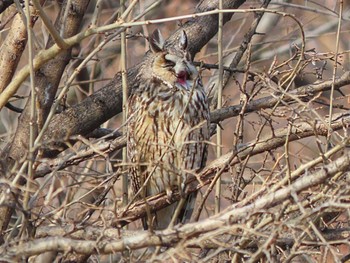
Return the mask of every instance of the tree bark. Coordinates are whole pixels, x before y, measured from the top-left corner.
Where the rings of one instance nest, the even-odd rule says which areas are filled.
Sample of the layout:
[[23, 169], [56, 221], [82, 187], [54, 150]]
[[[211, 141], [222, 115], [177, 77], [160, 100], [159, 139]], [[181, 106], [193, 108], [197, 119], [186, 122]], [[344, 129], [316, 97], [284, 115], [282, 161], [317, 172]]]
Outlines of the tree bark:
[[[63, 72], [70, 59], [70, 49], [63, 52], [54, 59], [47, 63], [39, 70], [35, 74], [35, 86], [38, 91], [37, 105], [39, 105], [38, 114], [41, 117], [36, 121], [30, 119], [30, 99], [27, 103], [23, 112], [20, 117], [17, 129], [13, 139], [6, 148], [6, 152], [2, 154], [2, 160], [7, 162], [2, 165], [4, 172], [0, 175], [11, 181], [14, 175], [11, 171], [13, 164], [26, 157], [28, 151], [29, 123], [40, 126], [45, 119], [49, 111], [55, 96]], [[61, 25], [65, 25], [63, 32], [65, 37], [68, 37], [76, 34], [80, 28], [82, 19], [90, 0], [74, 0], [71, 4], [67, 17], [63, 18], [64, 10], [62, 9], [55, 26], [59, 29]], [[7, 197], [2, 201], [8, 205], [0, 207], [0, 243], [4, 232], [7, 228], [11, 217], [14, 211], [14, 204], [16, 204], [17, 195], [9, 185], [4, 185], [0, 190], [1, 196]], [[46, 47], [52, 46], [53, 42], [50, 38]], [[18, 184], [22, 184], [26, 181], [22, 177]]]
[[[70, 136], [78, 134], [85, 135], [91, 132], [112, 117], [122, 111], [122, 92], [120, 75], [118, 73], [110, 83], [100, 90], [90, 96], [80, 103], [61, 113], [56, 115], [52, 120], [46, 133], [43, 140], [54, 139], [58, 141], [63, 141]], [[189, 40], [188, 48], [193, 57], [217, 32], [218, 20], [216, 15], [197, 17], [187, 22], [180, 28], [166, 41], [166, 46], [176, 42], [182, 30], [185, 30]], [[129, 87], [133, 89], [137, 88], [138, 84], [135, 77], [141, 66], [147, 64], [148, 56], [145, 56], [144, 61], [128, 70], [128, 77]], [[199, 2], [195, 12], [201, 12], [213, 10], [218, 7], [218, 1], [214, 0], [207, 0]], [[235, 9], [243, 4], [246, 0], [228, 0], [224, 2], [224, 9]], [[228, 22], [234, 13], [224, 14], [224, 22]]]
[[[38, 116], [36, 121], [32, 121], [33, 125], [37, 125], [40, 130], [50, 110], [57, 92], [57, 89], [64, 71], [71, 58], [71, 49], [67, 50], [64, 50], [57, 56], [35, 72], [35, 86], [37, 90], [37, 112]], [[67, 17], [64, 17], [66, 3], [64, 4], [56, 21], [56, 27], [59, 32], [64, 25], [63, 35], [64, 39], [70, 37], [78, 33], [81, 25], [82, 19], [89, 2], [89, 0], [76, 0], [71, 3]], [[24, 110], [19, 119], [19, 123], [13, 140], [10, 145], [8, 155], [12, 160], [19, 160], [24, 157], [27, 151], [28, 146], [30, 115], [30, 100], [28, 100], [24, 109]], [[54, 43], [53, 39], [50, 37], [47, 44], [47, 48], [51, 47]]]

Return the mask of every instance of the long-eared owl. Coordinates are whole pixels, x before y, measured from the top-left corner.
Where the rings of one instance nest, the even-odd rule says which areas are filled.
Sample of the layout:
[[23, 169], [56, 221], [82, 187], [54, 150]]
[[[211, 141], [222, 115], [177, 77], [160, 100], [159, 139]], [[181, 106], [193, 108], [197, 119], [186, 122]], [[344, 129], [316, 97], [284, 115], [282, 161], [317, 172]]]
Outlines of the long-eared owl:
[[[130, 169], [133, 194], [140, 192], [139, 198], [155, 195], [163, 191], [170, 197], [174, 186], [178, 186], [180, 191], [184, 191], [184, 183], [188, 177], [194, 174], [203, 167], [207, 152], [207, 142], [209, 138], [209, 108], [206, 95], [198, 72], [187, 50], [187, 37], [185, 31], [181, 33], [176, 46], [164, 47], [164, 41], [158, 29], [152, 35], [149, 40], [152, 53], [149, 65], [138, 73], [140, 84], [129, 98], [128, 109], [129, 120], [128, 125], [128, 156], [131, 163]], [[157, 211], [155, 215], [154, 225], [155, 229], [165, 229], [170, 222], [176, 208], [176, 203]], [[193, 195], [188, 197], [194, 203]], [[193, 204], [184, 206], [190, 209]]]

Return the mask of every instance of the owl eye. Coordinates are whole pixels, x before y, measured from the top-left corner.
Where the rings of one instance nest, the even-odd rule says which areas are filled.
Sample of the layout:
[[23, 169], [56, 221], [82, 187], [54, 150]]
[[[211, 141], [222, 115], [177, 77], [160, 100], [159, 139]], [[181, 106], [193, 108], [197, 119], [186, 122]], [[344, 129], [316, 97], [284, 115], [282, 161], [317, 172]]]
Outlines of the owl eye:
[[169, 60], [165, 60], [165, 62], [163, 66], [165, 68], [171, 68], [175, 66], [175, 63], [174, 62]]

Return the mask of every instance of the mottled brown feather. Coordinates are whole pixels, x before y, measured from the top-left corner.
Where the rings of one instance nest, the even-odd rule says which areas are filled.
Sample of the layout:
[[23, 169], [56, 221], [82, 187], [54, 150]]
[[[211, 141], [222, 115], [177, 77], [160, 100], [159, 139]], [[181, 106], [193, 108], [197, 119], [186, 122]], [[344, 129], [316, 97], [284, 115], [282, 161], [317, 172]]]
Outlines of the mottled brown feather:
[[[134, 195], [139, 191], [148, 176], [151, 177], [138, 198], [154, 195], [164, 191], [171, 197], [173, 187], [178, 186], [180, 190], [183, 190], [185, 180], [200, 169], [205, 161], [207, 152], [207, 142], [209, 138], [209, 109], [206, 95], [200, 80], [198, 72], [190, 60], [186, 50], [171, 48], [165, 50], [154, 47], [155, 53], [151, 68], [151, 74], [139, 73], [140, 85], [129, 98], [128, 147], [128, 157], [132, 164], [130, 171], [132, 178], [132, 187]], [[167, 228], [176, 207], [176, 203], [161, 210], [156, 214], [155, 227], [160, 229]], [[190, 199], [194, 200], [193, 195]]]

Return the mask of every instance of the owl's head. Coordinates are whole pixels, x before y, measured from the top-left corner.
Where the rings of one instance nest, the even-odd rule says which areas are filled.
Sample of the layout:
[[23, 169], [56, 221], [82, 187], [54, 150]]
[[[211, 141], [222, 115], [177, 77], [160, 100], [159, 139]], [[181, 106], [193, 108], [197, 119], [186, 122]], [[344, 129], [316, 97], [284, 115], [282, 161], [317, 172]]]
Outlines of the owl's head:
[[161, 80], [171, 86], [185, 89], [190, 90], [194, 83], [194, 82], [199, 83], [198, 72], [195, 66], [193, 65], [191, 57], [187, 50], [187, 36], [185, 32], [186, 31], [182, 31], [177, 46], [165, 47], [163, 38], [159, 30], [155, 30], [149, 39], [150, 47], [155, 56], [152, 65], [152, 72], [153, 76]]

